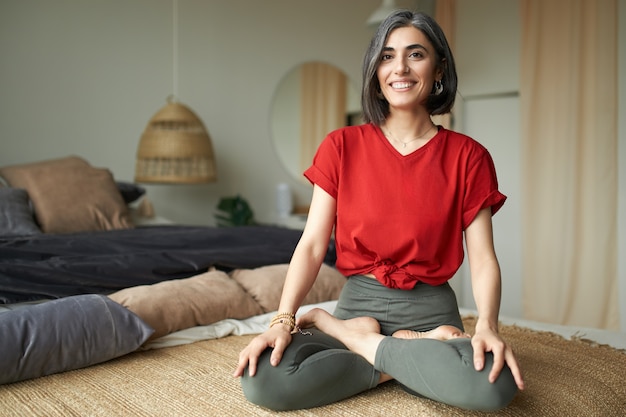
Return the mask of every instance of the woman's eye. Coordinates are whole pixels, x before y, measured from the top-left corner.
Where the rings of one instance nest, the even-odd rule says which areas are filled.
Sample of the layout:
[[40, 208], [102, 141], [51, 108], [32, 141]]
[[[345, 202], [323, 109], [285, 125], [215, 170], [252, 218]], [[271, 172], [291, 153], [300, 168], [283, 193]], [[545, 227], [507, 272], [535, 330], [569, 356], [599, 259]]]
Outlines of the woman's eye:
[[385, 61], [390, 60], [393, 58], [391, 55], [387, 54], [381, 56], [381, 61]]
[[423, 56], [421, 52], [414, 52], [410, 54], [410, 58], [419, 58], [423, 57]]

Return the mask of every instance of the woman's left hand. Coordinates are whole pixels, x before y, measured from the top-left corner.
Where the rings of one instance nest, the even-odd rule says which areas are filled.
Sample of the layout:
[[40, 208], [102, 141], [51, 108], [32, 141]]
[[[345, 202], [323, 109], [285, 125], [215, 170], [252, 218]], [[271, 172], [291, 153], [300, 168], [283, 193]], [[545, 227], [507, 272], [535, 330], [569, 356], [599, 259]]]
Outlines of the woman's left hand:
[[477, 371], [483, 370], [485, 362], [485, 352], [491, 352], [493, 355], [493, 366], [489, 373], [489, 380], [491, 383], [495, 382], [503, 368], [506, 362], [511, 371], [517, 386], [520, 390], [524, 390], [524, 383], [520, 367], [512, 349], [502, 338], [497, 331], [489, 328], [484, 329], [477, 329], [471, 341], [474, 352], [474, 366]]

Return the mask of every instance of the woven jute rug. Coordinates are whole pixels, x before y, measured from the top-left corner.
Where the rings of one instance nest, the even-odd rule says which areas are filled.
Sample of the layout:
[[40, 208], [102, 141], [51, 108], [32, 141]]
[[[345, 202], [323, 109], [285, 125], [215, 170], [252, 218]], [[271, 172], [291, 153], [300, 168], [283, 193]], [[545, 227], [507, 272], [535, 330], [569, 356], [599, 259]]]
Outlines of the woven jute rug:
[[[7, 416], [323, 416], [476, 416], [487, 415], [510, 416], [594, 416], [609, 417], [626, 415], [626, 353], [606, 346], [599, 346], [583, 340], [566, 340], [557, 335], [510, 326], [501, 326], [501, 332], [514, 348], [523, 369], [527, 388], [518, 394], [510, 406], [492, 415], [467, 411], [408, 395], [394, 381], [333, 405], [306, 410], [277, 413], [248, 403], [242, 393], [239, 381], [231, 376], [240, 351], [254, 336], [234, 336], [170, 348], [139, 352], [102, 364], [83, 369], [8, 385], [0, 386], [0, 416]], [[465, 318], [466, 330], [473, 330], [474, 318]]]

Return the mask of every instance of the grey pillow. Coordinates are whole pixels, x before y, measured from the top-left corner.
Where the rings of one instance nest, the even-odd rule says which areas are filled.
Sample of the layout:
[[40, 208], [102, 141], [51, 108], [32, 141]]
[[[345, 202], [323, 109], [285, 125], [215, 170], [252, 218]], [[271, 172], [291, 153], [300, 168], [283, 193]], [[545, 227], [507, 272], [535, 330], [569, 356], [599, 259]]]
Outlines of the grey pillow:
[[102, 295], [89, 294], [68, 297], [39, 304], [26, 306], [0, 314], [0, 384], [4, 384], [80, 368], [99, 363], [130, 353], [140, 347], [154, 330], [128, 309]]
[[33, 211], [31, 207], [28, 194], [26, 190], [17, 188], [0, 188], [0, 236], [32, 235], [42, 233], [35, 221]]

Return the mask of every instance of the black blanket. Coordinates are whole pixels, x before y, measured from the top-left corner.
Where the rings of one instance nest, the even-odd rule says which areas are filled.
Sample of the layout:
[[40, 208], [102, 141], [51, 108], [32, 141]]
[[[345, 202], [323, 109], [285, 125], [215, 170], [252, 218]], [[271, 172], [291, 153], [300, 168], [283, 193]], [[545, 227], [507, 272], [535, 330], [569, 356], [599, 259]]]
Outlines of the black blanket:
[[[185, 278], [204, 272], [211, 266], [227, 271], [238, 268], [255, 268], [261, 266], [288, 262], [301, 235], [301, 231], [275, 227], [257, 226], [224, 228], [185, 226], [153, 226], [126, 230], [59, 235], [42, 235], [14, 238], [0, 238], [0, 302], [5, 304], [26, 301], [57, 298], [86, 293], [108, 294], [124, 288], [140, 285], [150, 285], [164, 280]], [[334, 248], [330, 246], [326, 262], [334, 265]]]

